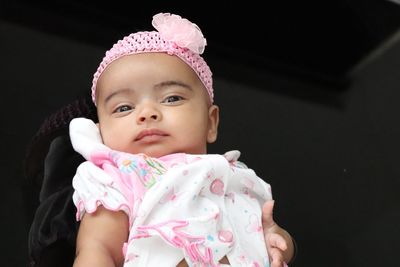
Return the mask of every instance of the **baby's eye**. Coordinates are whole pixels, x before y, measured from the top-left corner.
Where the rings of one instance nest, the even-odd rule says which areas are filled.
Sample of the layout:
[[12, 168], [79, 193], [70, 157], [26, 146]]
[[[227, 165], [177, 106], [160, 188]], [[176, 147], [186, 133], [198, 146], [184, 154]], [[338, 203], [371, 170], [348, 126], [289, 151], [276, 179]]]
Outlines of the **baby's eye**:
[[134, 108], [128, 105], [123, 105], [118, 107], [117, 107], [114, 112], [115, 113], [120, 113], [129, 111], [133, 109]]
[[164, 99], [163, 103], [172, 103], [183, 100], [183, 97], [175, 95], [171, 95], [173, 96], [168, 96], [168, 97]]

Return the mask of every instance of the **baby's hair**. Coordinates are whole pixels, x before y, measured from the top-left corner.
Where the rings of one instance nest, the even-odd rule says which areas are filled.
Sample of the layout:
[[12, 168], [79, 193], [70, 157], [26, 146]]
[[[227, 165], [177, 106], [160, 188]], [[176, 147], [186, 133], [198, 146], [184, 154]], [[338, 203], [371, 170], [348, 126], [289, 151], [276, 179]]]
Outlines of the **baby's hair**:
[[32, 138], [27, 147], [25, 158], [25, 177], [36, 185], [40, 185], [42, 181], [37, 181], [41, 176], [44, 166], [44, 161], [52, 141], [57, 137], [63, 135], [68, 136], [70, 122], [73, 118], [84, 117], [91, 119], [96, 122], [98, 121], [96, 109], [90, 97], [83, 97], [77, 99], [61, 108], [53, 113], [44, 120], [36, 133]]

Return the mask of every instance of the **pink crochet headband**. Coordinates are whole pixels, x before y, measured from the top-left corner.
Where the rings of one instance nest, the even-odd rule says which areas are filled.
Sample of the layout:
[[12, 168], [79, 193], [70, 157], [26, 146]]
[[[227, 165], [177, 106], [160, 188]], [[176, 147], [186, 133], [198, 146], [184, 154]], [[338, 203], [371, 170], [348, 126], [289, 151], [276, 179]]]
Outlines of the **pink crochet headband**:
[[96, 104], [95, 98], [97, 81], [102, 73], [109, 64], [120, 57], [133, 54], [155, 52], [164, 52], [170, 55], [175, 55], [181, 59], [193, 69], [198, 76], [205, 87], [212, 103], [213, 101], [213, 88], [212, 73], [208, 65], [200, 55], [204, 52], [206, 41], [201, 31], [197, 25], [177, 15], [166, 13], [160, 13], [153, 16], [152, 26], [158, 31], [145, 31], [133, 33], [118, 41], [111, 49], [107, 51], [93, 78], [92, 85], [92, 100]]

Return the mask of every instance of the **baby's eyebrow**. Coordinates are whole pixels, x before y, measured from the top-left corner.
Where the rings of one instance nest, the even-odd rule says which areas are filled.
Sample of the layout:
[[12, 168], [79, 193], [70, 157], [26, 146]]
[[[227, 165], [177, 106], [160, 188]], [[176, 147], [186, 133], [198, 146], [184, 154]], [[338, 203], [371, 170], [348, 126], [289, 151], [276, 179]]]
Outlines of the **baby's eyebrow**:
[[[183, 82], [175, 80], [167, 80], [169, 81], [164, 81], [154, 85], [154, 87], [156, 90], [160, 90], [171, 86], [177, 86], [193, 91], [193, 88], [189, 85]], [[121, 94], [130, 94], [134, 93], [134, 89], [130, 88], [122, 88], [117, 90], [116, 90], [111, 93], [105, 98], [104, 103], [106, 103], [112, 99], [114, 97]]]
[[121, 88], [123, 89], [119, 89], [115, 91], [110, 94], [105, 98], [104, 103], [106, 103], [111, 100], [111, 99], [117, 95], [121, 94], [132, 93], [132, 89], [128, 88]]
[[154, 88], [157, 89], [161, 89], [167, 87], [174, 86], [178, 86], [191, 90], [193, 90], [193, 88], [189, 85], [183, 82], [174, 80], [169, 80], [171, 81], [164, 81], [155, 85]]

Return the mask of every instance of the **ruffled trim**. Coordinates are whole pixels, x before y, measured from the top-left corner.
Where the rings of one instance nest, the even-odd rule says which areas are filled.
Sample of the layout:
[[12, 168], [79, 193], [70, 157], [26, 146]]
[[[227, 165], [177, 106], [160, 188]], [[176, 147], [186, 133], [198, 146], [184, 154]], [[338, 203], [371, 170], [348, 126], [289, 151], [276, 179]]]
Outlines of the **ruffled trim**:
[[103, 205], [106, 209], [114, 211], [123, 210], [128, 216], [131, 223], [135, 212], [134, 207], [139, 203], [133, 200], [129, 194], [129, 192], [125, 192], [118, 182], [118, 177], [113, 178], [103, 170], [99, 168], [90, 162], [83, 162], [78, 168], [72, 182], [73, 187], [75, 191], [72, 197], [77, 210], [76, 219], [81, 221], [84, 212], [93, 213], [97, 210], [98, 206]]
[[78, 221], [82, 220], [84, 214], [87, 213], [92, 214], [96, 212], [98, 207], [102, 206], [108, 210], [113, 211], [122, 211], [127, 214], [127, 215], [129, 219], [129, 224], [132, 225], [133, 219], [131, 216], [130, 208], [127, 204], [111, 205], [108, 203], [109, 201], [102, 199], [93, 199], [88, 201], [81, 200], [80, 199], [76, 205], [77, 209], [76, 216], [76, 220]]

